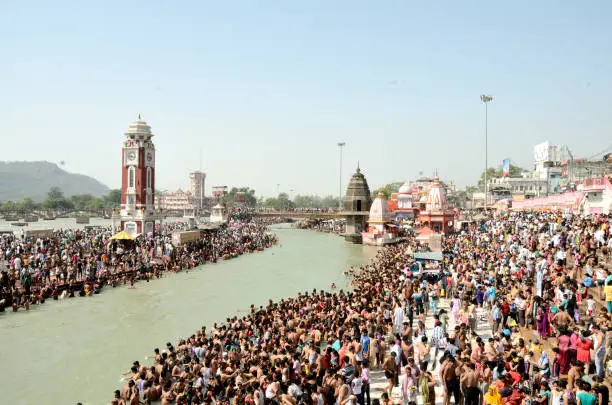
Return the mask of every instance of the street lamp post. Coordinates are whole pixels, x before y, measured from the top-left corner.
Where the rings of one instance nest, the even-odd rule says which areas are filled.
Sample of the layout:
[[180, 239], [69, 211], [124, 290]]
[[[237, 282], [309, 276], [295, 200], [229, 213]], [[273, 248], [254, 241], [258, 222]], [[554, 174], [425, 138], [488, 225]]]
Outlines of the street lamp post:
[[339, 142], [337, 144], [339, 148], [339, 155], [340, 159], [339, 170], [339, 208], [341, 211], [342, 207], [342, 159], [343, 147], [344, 147], [346, 143], [344, 142]]
[[486, 212], [488, 203], [488, 181], [487, 177], [488, 167], [488, 103], [492, 101], [493, 97], [489, 95], [484, 95], [484, 94], [480, 96], [481, 101], [484, 103], [485, 107], [485, 158], [484, 187], [485, 187], [484, 194], [484, 208]]

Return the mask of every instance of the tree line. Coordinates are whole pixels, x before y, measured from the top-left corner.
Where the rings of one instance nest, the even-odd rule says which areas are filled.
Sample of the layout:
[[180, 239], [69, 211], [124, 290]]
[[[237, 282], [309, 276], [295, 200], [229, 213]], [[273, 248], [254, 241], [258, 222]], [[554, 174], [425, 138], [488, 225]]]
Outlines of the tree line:
[[74, 195], [70, 197], [66, 197], [59, 187], [52, 187], [47, 193], [46, 198], [42, 201], [38, 202], [30, 198], [25, 198], [20, 201], [13, 201], [9, 200], [2, 203], [0, 206], [0, 211], [20, 211], [43, 210], [61, 210], [65, 211], [70, 210], [96, 211], [104, 209], [113, 209], [119, 207], [121, 203], [121, 191], [117, 189], [110, 190], [106, 196], [98, 197], [88, 194]]

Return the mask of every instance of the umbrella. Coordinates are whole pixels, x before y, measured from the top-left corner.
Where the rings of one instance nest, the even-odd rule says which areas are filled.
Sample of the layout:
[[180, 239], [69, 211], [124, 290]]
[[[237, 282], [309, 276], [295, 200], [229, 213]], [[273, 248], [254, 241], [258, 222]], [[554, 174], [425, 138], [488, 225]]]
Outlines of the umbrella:
[[111, 237], [112, 240], [133, 240], [135, 239], [134, 236], [133, 236], [125, 231], [122, 231], [116, 234]]

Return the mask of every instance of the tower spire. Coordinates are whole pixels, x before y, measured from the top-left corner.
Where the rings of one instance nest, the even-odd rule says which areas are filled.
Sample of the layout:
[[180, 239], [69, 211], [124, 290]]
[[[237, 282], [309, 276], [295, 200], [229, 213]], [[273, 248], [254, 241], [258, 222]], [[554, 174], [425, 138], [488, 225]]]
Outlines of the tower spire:
[[360, 173], [360, 168], [359, 161], [358, 159], [357, 166], [357, 173]]
[[139, 113], [138, 115], [138, 119], [141, 120], [141, 114]]

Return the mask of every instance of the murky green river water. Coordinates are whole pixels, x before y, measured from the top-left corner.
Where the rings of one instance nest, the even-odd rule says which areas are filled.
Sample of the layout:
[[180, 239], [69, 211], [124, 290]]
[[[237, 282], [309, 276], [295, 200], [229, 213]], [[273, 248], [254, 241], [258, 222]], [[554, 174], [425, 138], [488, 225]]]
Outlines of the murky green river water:
[[[154, 347], [163, 347], [167, 341], [175, 343], [178, 338], [188, 336], [203, 325], [210, 326], [214, 322], [247, 310], [250, 304], [264, 304], [270, 299], [293, 296], [302, 291], [328, 288], [333, 281], [340, 287], [346, 283], [342, 272], [349, 267], [367, 262], [377, 252], [374, 248], [348, 244], [337, 236], [282, 227], [273, 228], [280, 240], [278, 247], [215, 264], [207, 264], [195, 270], [136, 285], [136, 289], [107, 288], [97, 296], [47, 302], [26, 312], [0, 314], [0, 375], [2, 404], [76, 404], [77, 400], [86, 404], [108, 404], [114, 390], [120, 387], [121, 372], [126, 372], [134, 359], [146, 365]], [[68, 219], [65, 224], [55, 225], [59, 227], [75, 226]]]

